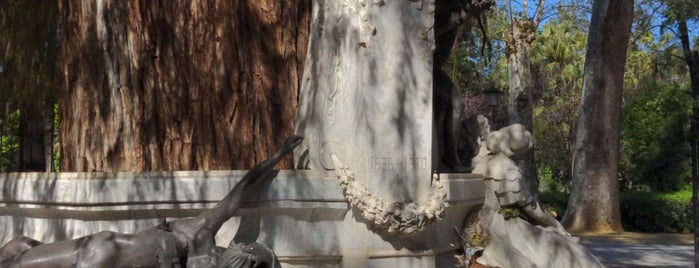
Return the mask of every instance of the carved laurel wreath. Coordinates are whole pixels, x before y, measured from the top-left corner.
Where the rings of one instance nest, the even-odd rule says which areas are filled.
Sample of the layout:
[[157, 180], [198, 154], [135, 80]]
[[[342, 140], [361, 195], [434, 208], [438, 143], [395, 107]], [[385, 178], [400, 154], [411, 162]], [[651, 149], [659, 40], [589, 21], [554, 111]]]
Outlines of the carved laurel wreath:
[[447, 206], [446, 199], [447, 194], [445, 189], [437, 174], [433, 175], [432, 191], [419, 198], [417, 202], [404, 202], [400, 201], [389, 203], [377, 196], [364, 186], [357, 182], [354, 174], [349, 168], [341, 162], [334, 153], [331, 156], [345, 199], [353, 206], [360, 210], [363, 217], [376, 229], [386, 230], [389, 233], [395, 233], [408, 236], [413, 235], [421, 231], [435, 221], [440, 220], [445, 214], [444, 210]]

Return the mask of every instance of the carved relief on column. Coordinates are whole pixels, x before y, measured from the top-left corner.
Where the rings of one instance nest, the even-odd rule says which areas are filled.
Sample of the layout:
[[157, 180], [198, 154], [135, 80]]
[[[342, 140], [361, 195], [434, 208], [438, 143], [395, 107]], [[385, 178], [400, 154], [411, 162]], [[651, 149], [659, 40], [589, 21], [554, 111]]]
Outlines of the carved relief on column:
[[413, 200], [431, 190], [430, 181], [432, 166], [432, 74], [434, 1], [409, 1], [345, 0], [341, 1], [315, 0], [312, 9], [311, 34], [300, 95], [296, 133], [307, 138], [295, 154], [295, 166], [302, 169], [325, 170], [335, 170], [330, 154], [335, 154], [347, 164], [366, 187], [389, 201]]

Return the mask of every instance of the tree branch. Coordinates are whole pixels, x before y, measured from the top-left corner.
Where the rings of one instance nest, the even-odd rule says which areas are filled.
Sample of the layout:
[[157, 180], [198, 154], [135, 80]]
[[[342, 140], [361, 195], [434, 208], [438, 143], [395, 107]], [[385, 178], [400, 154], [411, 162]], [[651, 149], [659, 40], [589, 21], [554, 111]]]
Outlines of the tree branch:
[[533, 22], [534, 23], [533, 25], [535, 29], [538, 28], [539, 25], [543, 17], [544, 11], [545, 0], [540, 0], [537, 6], [536, 13]]

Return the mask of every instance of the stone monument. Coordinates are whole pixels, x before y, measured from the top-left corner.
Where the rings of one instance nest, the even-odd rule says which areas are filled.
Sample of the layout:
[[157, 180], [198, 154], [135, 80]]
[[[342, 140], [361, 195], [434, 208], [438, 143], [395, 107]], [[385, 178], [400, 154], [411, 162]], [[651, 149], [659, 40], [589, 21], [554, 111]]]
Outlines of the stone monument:
[[[455, 267], [461, 264], [453, 257], [460, 248], [455, 229], [463, 229], [465, 221], [475, 215], [483, 201], [483, 182], [477, 174], [434, 174], [439, 165], [435, 134], [433, 77], [435, 0], [313, 0], [311, 33], [299, 100], [296, 132], [305, 140], [294, 152], [296, 170], [280, 170], [274, 180], [254, 193], [216, 235], [216, 245], [225, 248], [230, 240], [235, 245], [260, 245], [274, 251], [273, 262], [285, 267]], [[0, 227], [0, 243], [5, 243], [14, 235], [22, 235], [48, 242], [73, 239], [103, 230], [125, 233], [134, 233], [159, 223], [164, 216], [170, 221], [193, 216], [213, 207], [247, 173], [243, 171], [177, 171], [141, 173], [64, 173], [0, 174]]]
[[[328, 1], [314, 0], [308, 53], [300, 95], [296, 133], [306, 138], [295, 154], [295, 164], [298, 169], [336, 172], [345, 197], [352, 209], [350, 216], [360, 225], [346, 230], [354, 234], [349, 240], [336, 235], [343, 257], [343, 265], [364, 267], [397, 264], [402, 267], [434, 267], [447, 249], [458, 244], [452, 227], [461, 228], [466, 215], [479, 201], [448, 208], [451, 199], [460, 196], [466, 197], [467, 190], [444, 186], [451, 181], [443, 181], [449, 176], [433, 174], [440, 166], [439, 139], [438, 128], [451, 128], [451, 124], [435, 124], [434, 68], [435, 52], [435, 0], [403, 1]], [[471, 189], [480, 189], [480, 184], [473, 179]], [[381, 258], [371, 258], [376, 254], [387, 254]], [[450, 261], [444, 258], [441, 267]], [[480, 199], [481, 193], [471, 197]]]

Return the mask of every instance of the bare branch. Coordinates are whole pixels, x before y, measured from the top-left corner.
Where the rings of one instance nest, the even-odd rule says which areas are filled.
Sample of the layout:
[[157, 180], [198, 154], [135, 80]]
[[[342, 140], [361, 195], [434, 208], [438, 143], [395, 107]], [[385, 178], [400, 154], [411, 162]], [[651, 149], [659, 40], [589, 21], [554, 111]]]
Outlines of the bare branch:
[[522, 11], [525, 17], [526, 17], [526, 14], [528, 14], [528, 2], [527, 0], [523, 0], [522, 5]]
[[539, 25], [543, 17], [544, 13], [544, 6], [546, 1], [544, 0], [540, 0], [538, 4], [536, 9], [536, 13], [533, 21], [534, 27], [534, 28], [538, 28]]

